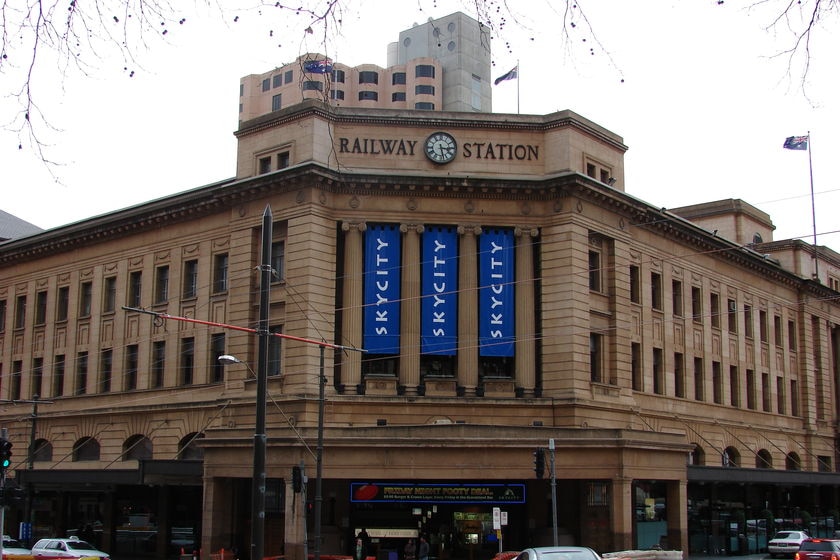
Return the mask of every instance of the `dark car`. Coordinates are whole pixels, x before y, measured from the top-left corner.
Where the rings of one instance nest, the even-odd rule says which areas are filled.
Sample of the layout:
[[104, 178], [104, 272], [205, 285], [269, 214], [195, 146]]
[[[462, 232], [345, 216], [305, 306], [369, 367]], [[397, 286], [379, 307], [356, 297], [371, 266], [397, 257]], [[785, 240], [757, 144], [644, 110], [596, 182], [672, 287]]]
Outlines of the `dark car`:
[[798, 551], [795, 556], [795, 560], [838, 560], [840, 557], [840, 539], [809, 538], [802, 542]]
[[559, 546], [555, 547], [536, 547], [523, 550], [516, 558], [516, 560], [602, 560], [600, 556], [593, 550], [587, 547], [571, 546]]

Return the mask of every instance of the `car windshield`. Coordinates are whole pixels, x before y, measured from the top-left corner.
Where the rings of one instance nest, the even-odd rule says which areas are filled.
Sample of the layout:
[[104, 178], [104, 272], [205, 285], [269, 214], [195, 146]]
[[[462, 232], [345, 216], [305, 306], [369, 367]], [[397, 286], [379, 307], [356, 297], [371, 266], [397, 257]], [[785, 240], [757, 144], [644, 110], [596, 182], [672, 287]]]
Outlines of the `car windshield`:
[[773, 540], [780, 540], [785, 539], [798, 538], [799, 534], [798, 533], [790, 532], [778, 532], [773, 538]]
[[97, 550], [92, 545], [84, 541], [66, 541], [68, 548], [75, 550]]
[[597, 560], [591, 552], [584, 550], [557, 550], [559, 551], [554, 551], [543, 553], [539, 556], [543, 560]]

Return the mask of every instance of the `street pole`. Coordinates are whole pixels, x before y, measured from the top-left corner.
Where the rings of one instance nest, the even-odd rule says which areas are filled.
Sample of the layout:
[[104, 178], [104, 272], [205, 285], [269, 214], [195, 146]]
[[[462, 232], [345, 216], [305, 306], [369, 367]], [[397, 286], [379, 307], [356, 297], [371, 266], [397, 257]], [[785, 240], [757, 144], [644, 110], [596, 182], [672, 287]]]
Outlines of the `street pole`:
[[552, 518], [553, 540], [554, 546], [558, 547], [558, 532], [557, 509], [556, 486], [555, 459], [555, 442], [553, 438], [549, 439], [550, 461], [551, 491], [552, 489]]
[[269, 292], [272, 275], [271, 270], [272, 216], [271, 207], [267, 205], [263, 214], [262, 235], [262, 256], [260, 270], [260, 292], [258, 334], [259, 338], [258, 351], [257, 384], [254, 443], [254, 452], [252, 486], [251, 543], [251, 560], [264, 560], [266, 475], [266, 449], [267, 445], [266, 428], [266, 412], [268, 352], [270, 338], [269, 325]]
[[322, 343], [320, 347], [319, 392], [318, 425], [317, 430], [316, 461], [316, 473], [314, 507], [314, 529], [313, 560], [320, 560], [321, 536], [321, 519], [322, 503], [323, 499], [322, 494], [322, 464], [324, 428], [325, 386], [325, 347]]

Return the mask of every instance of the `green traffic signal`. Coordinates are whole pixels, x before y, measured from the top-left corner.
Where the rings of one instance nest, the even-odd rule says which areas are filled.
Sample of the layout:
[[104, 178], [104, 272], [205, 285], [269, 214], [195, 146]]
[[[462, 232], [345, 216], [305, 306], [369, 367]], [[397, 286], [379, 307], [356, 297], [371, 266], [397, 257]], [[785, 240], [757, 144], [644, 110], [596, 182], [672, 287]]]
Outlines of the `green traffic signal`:
[[11, 460], [12, 452], [11, 450], [13, 446], [12, 442], [6, 439], [0, 439], [0, 471], [4, 472], [9, 468], [11, 464]]

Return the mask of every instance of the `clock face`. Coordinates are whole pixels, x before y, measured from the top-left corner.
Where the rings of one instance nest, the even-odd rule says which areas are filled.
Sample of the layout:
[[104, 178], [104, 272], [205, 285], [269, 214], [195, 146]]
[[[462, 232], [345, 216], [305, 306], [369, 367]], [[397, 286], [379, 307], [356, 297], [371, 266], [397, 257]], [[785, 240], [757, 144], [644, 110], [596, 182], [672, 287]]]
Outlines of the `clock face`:
[[430, 160], [436, 163], [447, 163], [451, 161], [455, 158], [457, 147], [455, 139], [450, 135], [444, 132], [436, 132], [429, 136], [425, 143], [425, 154]]

